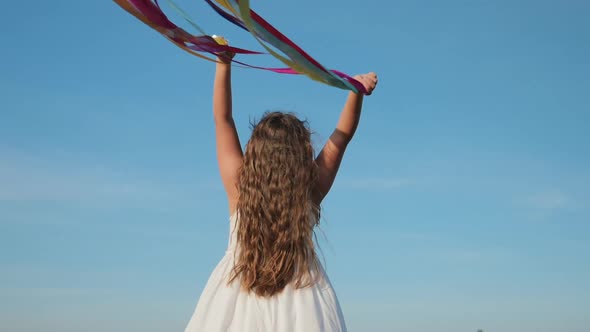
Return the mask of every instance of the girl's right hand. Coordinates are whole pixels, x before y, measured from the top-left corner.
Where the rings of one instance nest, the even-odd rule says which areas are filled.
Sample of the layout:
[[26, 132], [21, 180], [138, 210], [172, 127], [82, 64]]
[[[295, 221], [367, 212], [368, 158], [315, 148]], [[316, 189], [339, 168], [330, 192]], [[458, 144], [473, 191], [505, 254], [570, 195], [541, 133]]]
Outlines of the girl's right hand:
[[377, 75], [373, 72], [368, 72], [370, 73], [359, 75], [353, 77], [362, 84], [367, 92], [366, 95], [371, 95], [373, 91], [376, 87], [378, 80]]

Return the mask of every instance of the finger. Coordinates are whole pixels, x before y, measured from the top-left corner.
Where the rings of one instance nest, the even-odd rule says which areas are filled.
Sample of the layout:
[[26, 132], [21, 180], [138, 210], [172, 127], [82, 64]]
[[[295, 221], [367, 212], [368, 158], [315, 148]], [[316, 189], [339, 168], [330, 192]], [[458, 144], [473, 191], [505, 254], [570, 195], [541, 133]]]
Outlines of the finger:
[[374, 75], [368, 74], [364, 76], [366, 80], [373, 82], [376, 82], [378, 80], [376, 76], [377, 75]]

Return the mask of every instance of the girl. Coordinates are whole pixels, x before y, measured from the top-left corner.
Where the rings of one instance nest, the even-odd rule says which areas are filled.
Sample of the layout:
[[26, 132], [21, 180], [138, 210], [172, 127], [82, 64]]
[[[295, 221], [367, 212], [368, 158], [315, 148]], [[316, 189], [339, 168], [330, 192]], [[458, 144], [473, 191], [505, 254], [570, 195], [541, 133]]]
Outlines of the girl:
[[[360, 118], [363, 95], [350, 93], [335, 130], [315, 160], [308, 125], [291, 114], [275, 112], [265, 114], [255, 127], [243, 154], [232, 115], [230, 54], [220, 55], [215, 74], [213, 105], [216, 134], [217, 157], [222, 180], [228, 197], [230, 220], [230, 239], [226, 253], [210, 277], [185, 332], [253, 331], [285, 332], [346, 331], [345, 321], [335, 293], [315, 253], [313, 237], [314, 227], [319, 223], [320, 205], [333, 183], [347, 145], [353, 136]], [[354, 77], [365, 85], [369, 95], [378, 83], [374, 73]]]

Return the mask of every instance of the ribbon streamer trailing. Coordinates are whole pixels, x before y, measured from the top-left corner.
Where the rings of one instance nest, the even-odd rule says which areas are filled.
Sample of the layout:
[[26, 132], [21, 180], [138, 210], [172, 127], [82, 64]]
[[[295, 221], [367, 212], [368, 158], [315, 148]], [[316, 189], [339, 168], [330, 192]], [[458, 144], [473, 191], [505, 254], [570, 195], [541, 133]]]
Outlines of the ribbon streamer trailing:
[[[289, 68], [269, 68], [250, 65], [234, 59], [233, 62], [247, 67], [266, 70], [286, 74], [303, 74], [314, 80], [336, 87], [359, 93], [366, 93], [364, 86], [352, 77], [342, 72], [327, 69], [250, 8], [250, 0], [205, 0], [211, 8], [221, 16], [232, 23], [251, 33], [266, 51], [285, 64]], [[193, 35], [171, 22], [163, 12], [157, 0], [114, 0], [119, 6], [161, 34], [177, 46], [191, 54], [210, 61], [216, 61], [215, 58], [209, 57], [203, 54], [216, 55], [223, 52], [230, 52], [238, 54], [261, 54], [263, 53], [221, 44], [208, 35], [175, 4], [170, 0], [170, 4], [183, 16], [186, 21], [199, 31], [202, 35]], [[278, 53], [275, 49], [283, 53]]]

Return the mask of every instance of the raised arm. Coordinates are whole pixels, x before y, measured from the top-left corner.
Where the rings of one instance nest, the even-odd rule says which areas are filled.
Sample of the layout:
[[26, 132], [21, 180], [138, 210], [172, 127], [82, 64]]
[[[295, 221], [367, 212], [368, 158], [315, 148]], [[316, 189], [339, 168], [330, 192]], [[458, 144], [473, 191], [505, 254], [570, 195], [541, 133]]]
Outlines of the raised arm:
[[[316, 161], [319, 171], [319, 177], [316, 189], [315, 202], [318, 206], [328, 193], [333, 184], [343, 157], [348, 143], [352, 140], [358, 125], [360, 119], [363, 102], [363, 95], [350, 92], [337, 124], [336, 128], [317, 157]], [[354, 77], [365, 86], [369, 96], [377, 85], [377, 77], [375, 73], [370, 73]]]
[[213, 109], [215, 125], [217, 158], [221, 177], [228, 199], [230, 214], [234, 213], [238, 198], [237, 182], [238, 180], [238, 171], [242, 163], [243, 153], [232, 114], [231, 75], [231, 66], [227, 57], [220, 57], [216, 67], [213, 98]]

